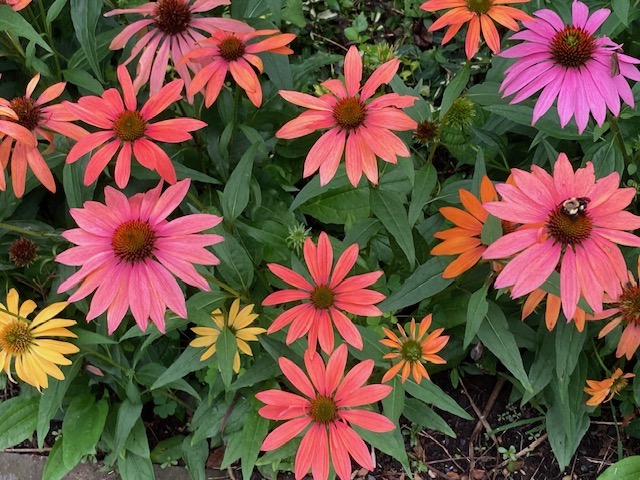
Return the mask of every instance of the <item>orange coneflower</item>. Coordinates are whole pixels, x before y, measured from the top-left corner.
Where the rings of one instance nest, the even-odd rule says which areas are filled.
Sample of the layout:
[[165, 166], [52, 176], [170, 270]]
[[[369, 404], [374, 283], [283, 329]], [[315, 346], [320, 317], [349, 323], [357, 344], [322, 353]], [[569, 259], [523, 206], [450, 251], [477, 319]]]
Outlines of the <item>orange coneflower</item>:
[[500, 38], [497, 30], [493, 22], [497, 22], [510, 30], [519, 31], [519, 26], [516, 21], [534, 20], [529, 15], [522, 11], [505, 5], [511, 3], [525, 3], [530, 0], [430, 0], [421, 5], [421, 9], [429, 12], [433, 12], [444, 9], [451, 9], [432, 24], [428, 31], [434, 31], [449, 26], [442, 41], [442, 45], [451, 40], [464, 24], [469, 22], [465, 44], [465, 51], [468, 59], [472, 58], [478, 50], [481, 30], [484, 39], [491, 50], [495, 53], [500, 53]]
[[432, 314], [428, 314], [421, 322], [417, 333], [415, 319], [411, 320], [409, 337], [407, 336], [404, 329], [398, 325], [402, 338], [398, 337], [393, 331], [383, 327], [386, 338], [379, 341], [385, 345], [397, 351], [384, 355], [384, 359], [401, 359], [386, 372], [382, 379], [383, 383], [389, 380], [401, 371], [401, 379], [404, 384], [411, 373], [416, 383], [420, 383], [422, 378], [430, 379], [429, 375], [423, 364], [423, 361], [435, 364], [445, 364], [446, 360], [435, 354], [445, 347], [450, 337], [441, 335], [445, 328], [438, 328], [425, 337], [432, 321]]
[[592, 396], [586, 403], [588, 406], [596, 406], [602, 403], [602, 402], [611, 400], [613, 396], [623, 390], [628, 384], [628, 378], [634, 377], [635, 375], [631, 373], [623, 374], [621, 369], [618, 367], [611, 377], [600, 381], [590, 380], [586, 380], [588, 387], [584, 387], [584, 392]]

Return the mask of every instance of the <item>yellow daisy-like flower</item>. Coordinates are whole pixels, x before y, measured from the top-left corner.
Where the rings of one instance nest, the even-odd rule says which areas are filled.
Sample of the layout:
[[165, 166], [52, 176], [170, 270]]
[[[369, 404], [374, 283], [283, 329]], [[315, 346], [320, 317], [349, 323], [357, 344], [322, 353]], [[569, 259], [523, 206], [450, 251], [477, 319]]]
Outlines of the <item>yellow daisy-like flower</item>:
[[402, 338], [398, 337], [392, 330], [382, 327], [386, 337], [379, 342], [397, 351], [384, 355], [384, 359], [401, 359], [386, 372], [382, 379], [383, 383], [389, 380], [402, 370], [401, 379], [404, 384], [411, 373], [416, 383], [420, 383], [422, 378], [430, 379], [430, 377], [422, 362], [429, 362], [435, 364], [446, 364], [445, 360], [436, 354], [446, 345], [450, 337], [441, 335], [445, 328], [438, 328], [425, 337], [432, 321], [432, 314], [428, 314], [421, 322], [417, 333], [415, 319], [411, 319], [410, 332], [409, 338], [402, 327], [398, 325]]
[[[201, 355], [200, 360], [203, 361], [212, 356], [216, 351], [216, 343], [220, 334], [225, 327], [230, 329], [236, 338], [238, 350], [247, 355], [253, 356], [251, 348], [247, 342], [252, 341], [257, 341], [257, 335], [266, 332], [264, 328], [248, 326], [259, 316], [253, 312], [254, 304], [246, 306], [240, 311], [240, 300], [236, 299], [232, 304], [228, 316], [226, 324], [223, 312], [219, 308], [211, 313], [211, 317], [214, 322], [214, 327], [194, 327], [190, 329], [199, 336], [189, 344], [193, 347], [210, 347]], [[236, 351], [233, 364], [234, 373], [238, 373], [240, 368], [240, 359], [239, 352]]]
[[78, 353], [78, 347], [66, 341], [55, 340], [47, 337], [67, 337], [76, 338], [77, 336], [66, 328], [76, 324], [75, 320], [53, 318], [69, 305], [65, 302], [55, 303], [45, 308], [31, 321], [27, 318], [38, 307], [32, 300], [28, 300], [19, 305], [19, 295], [15, 289], [11, 289], [6, 298], [6, 306], [0, 302], [0, 368], [4, 369], [11, 381], [15, 382], [11, 374], [11, 361], [15, 358], [14, 365], [16, 374], [20, 379], [40, 390], [48, 387], [48, 375], [62, 381], [65, 376], [57, 365], [69, 365], [73, 363], [63, 355]]
[[611, 400], [613, 396], [623, 390], [628, 384], [628, 379], [634, 377], [635, 375], [631, 373], [624, 374], [620, 368], [617, 368], [611, 377], [600, 381], [588, 380], [586, 382], [588, 386], [584, 388], [584, 392], [592, 396], [586, 403], [588, 406], [596, 406], [602, 403], [602, 402]]

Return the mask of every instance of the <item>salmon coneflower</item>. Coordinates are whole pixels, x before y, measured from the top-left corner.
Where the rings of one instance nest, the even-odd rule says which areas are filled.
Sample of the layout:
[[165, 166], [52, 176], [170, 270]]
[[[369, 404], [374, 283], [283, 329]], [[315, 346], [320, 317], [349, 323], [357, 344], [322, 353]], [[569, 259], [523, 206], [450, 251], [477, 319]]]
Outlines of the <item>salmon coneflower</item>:
[[383, 327], [386, 338], [379, 341], [396, 351], [384, 355], [383, 359], [399, 359], [385, 374], [382, 379], [383, 384], [401, 372], [401, 382], [405, 382], [411, 373], [416, 383], [420, 383], [422, 378], [429, 380], [429, 375], [423, 363], [427, 362], [435, 364], [446, 364], [446, 360], [436, 354], [445, 347], [449, 340], [450, 336], [442, 335], [444, 328], [439, 328], [426, 335], [432, 323], [432, 313], [423, 318], [417, 332], [415, 319], [411, 320], [408, 337], [403, 327], [398, 325], [401, 338], [392, 331]]
[[52, 304], [40, 311], [32, 321], [27, 318], [36, 310], [37, 306], [32, 300], [26, 300], [20, 306], [18, 292], [12, 288], [6, 296], [6, 306], [0, 302], [0, 369], [4, 369], [10, 380], [15, 382], [11, 374], [11, 364], [13, 359], [16, 374], [22, 380], [38, 389], [47, 388], [49, 375], [58, 380], [64, 380], [64, 375], [58, 365], [70, 365], [72, 362], [64, 356], [77, 353], [80, 349], [67, 341], [57, 340], [49, 337], [77, 338], [68, 328], [77, 324], [74, 320], [55, 318], [69, 303], [61, 302]]
[[92, 156], [85, 171], [84, 184], [89, 185], [95, 181], [119, 150], [116, 160], [115, 171], [115, 180], [118, 187], [123, 188], [128, 184], [131, 168], [131, 160], [133, 156], [144, 167], [157, 172], [166, 181], [171, 184], [177, 182], [175, 169], [167, 153], [153, 142], [179, 143], [192, 139], [190, 132], [198, 130], [206, 126], [205, 122], [189, 118], [176, 118], [150, 123], [152, 119], [164, 111], [173, 103], [180, 100], [183, 87], [183, 80], [175, 80], [166, 85], [154, 95], [153, 94], [139, 110], [131, 79], [126, 67], [120, 65], [116, 71], [122, 90], [122, 95], [114, 88], [105, 91], [101, 97], [87, 96], [80, 98], [76, 104], [65, 102], [66, 108], [84, 122], [101, 129], [101, 131], [90, 134], [72, 147], [65, 162], [72, 163], [92, 150], [101, 147]]
[[607, 9], [599, 9], [590, 16], [588, 7], [579, 0], [572, 3], [572, 24], [566, 24], [553, 10], [543, 9], [534, 13], [537, 19], [523, 24], [527, 29], [512, 36], [511, 40], [523, 40], [523, 42], [504, 51], [501, 56], [518, 60], [505, 71], [506, 76], [500, 88], [504, 97], [517, 93], [510, 103], [518, 103], [542, 90], [533, 111], [532, 125], [549, 110], [557, 97], [557, 109], [562, 128], [575, 116], [579, 134], [584, 132], [591, 114], [600, 127], [605, 120], [607, 107], [615, 117], [620, 114], [620, 98], [633, 108], [634, 96], [626, 78], [640, 82], [640, 71], [633, 64], [640, 64], [640, 60], [623, 54], [620, 46], [606, 36], [596, 37], [595, 32], [605, 22], [611, 11]]
[[385, 299], [383, 294], [366, 288], [376, 282], [383, 272], [378, 271], [345, 278], [354, 265], [358, 257], [359, 247], [356, 243], [347, 248], [333, 267], [333, 250], [327, 234], [322, 232], [319, 237], [317, 248], [310, 238], [306, 239], [303, 250], [306, 263], [312, 278], [312, 283], [293, 270], [277, 264], [267, 264], [270, 271], [288, 284], [296, 288], [283, 290], [269, 294], [261, 304], [265, 307], [294, 301], [303, 300], [303, 303], [285, 311], [276, 318], [266, 332], [270, 334], [279, 330], [291, 323], [285, 342], [289, 344], [308, 333], [308, 349], [315, 352], [317, 341], [325, 353], [333, 352], [334, 345], [334, 336], [332, 323], [346, 342], [359, 350], [363, 349], [363, 339], [353, 323], [343, 312], [365, 316], [379, 316], [383, 314], [375, 304]]
[[452, 39], [465, 23], [469, 22], [465, 44], [466, 57], [470, 59], [479, 51], [480, 33], [493, 53], [500, 53], [500, 39], [499, 34], [495, 26], [494, 21], [511, 30], [518, 31], [519, 27], [517, 20], [533, 20], [529, 15], [522, 11], [512, 7], [505, 4], [526, 3], [530, 0], [430, 0], [421, 5], [421, 9], [430, 12], [434, 12], [445, 9], [451, 9], [432, 24], [428, 31], [434, 31], [449, 26], [442, 41], [443, 46]]
[[483, 208], [500, 219], [523, 224], [519, 229], [503, 236], [490, 245], [484, 253], [483, 258], [493, 260], [511, 258], [495, 280], [495, 288], [511, 287], [511, 297], [515, 298], [531, 293], [542, 285], [559, 265], [560, 273], [560, 294], [563, 313], [568, 320], [574, 316], [581, 295], [596, 314], [601, 312], [604, 293], [615, 299], [622, 293], [622, 284], [627, 282], [627, 267], [618, 245], [640, 247], [640, 238], [629, 231], [640, 228], [640, 217], [624, 210], [637, 194], [635, 188], [619, 188], [620, 178], [618, 173], [614, 172], [596, 181], [593, 164], [588, 161], [585, 167], [574, 170], [566, 155], [562, 152], [555, 163], [553, 177], [536, 165], [531, 166], [531, 173], [516, 169], [511, 170], [516, 185], [502, 184], [496, 187], [503, 201], [485, 203]]
[[[123, 65], [127, 65], [142, 52], [138, 62], [137, 75], [133, 83], [135, 93], [149, 81], [151, 95], [157, 93], [163, 85], [170, 61], [185, 85], [189, 86], [191, 78], [186, 65], [179, 65], [180, 60], [189, 52], [196, 48], [199, 42], [206, 38], [201, 32], [211, 35], [220, 30], [232, 31], [244, 33], [254, 30], [244, 22], [228, 18], [219, 18], [200, 15], [223, 5], [230, 5], [230, 0], [159, 0], [149, 2], [133, 8], [112, 10], [104, 15], [109, 16], [128, 14], [141, 14], [147, 18], [133, 22], [114, 38], [109, 47], [112, 51], [122, 49], [133, 36], [146, 29], [144, 35], [138, 40], [133, 48], [130, 56]], [[192, 69], [199, 70], [196, 64]]]
[[611, 377], [600, 381], [592, 380], [587, 380], [586, 382], [588, 386], [584, 388], [584, 392], [592, 396], [586, 403], [588, 406], [596, 406], [606, 401], [610, 401], [614, 396], [628, 386], [628, 379], [634, 377], [635, 375], [631, 373], [624, 374], [620, 368], [617, 368]]
[[[189, 65], [199, 65], [191, 84], [187, 87], [187, 95], [192, 96], [199, 92], [203, 92], [206, 108], [210, 107], [215, 101], [219, 95], [226, 77], [229, 72], [237, 84], [244, 90], [254, 106], [260, 107], [262, 100], [262, 89], [254, 68], [263, 73], [263, 62], [255, 53], [266, 52], [290, 56], [293, 52], [287, 45], [297, 37], [293, 34], [283, 34], [278, 30], [258, 30], [243, 34], [224, 31], [217, 31], [211, 37], [198, 43], [203, 48], [196, 48], [184, 56], [181, 63], [190, 62]], [[256, 42], [251, 41], [261, 35], [270, 37]]]
[[41, 77], [38, 73], [29, 82], [24, 96], [15, 97], [11, 101], [0, 97], [0, 190], [6, 190], [4, 170], [11, 162], [11, 178], [14, 194], [19, 198], [23, 196], [25, 189], [27, 168], [31, 169], [38, 180], [51, 192], [56, 192], [55, 180], [46, 162], [38, 148], [38, 137], [42, 138], [50, 144], [46, 153], [54, 150], [54, 132], [76, 140], [82, 140], [89, 132], [71, 122], [78, 119], [61, 104], [45, 106], [46, 104], [59, 97], [64, 91], [66, 83], [61, 82], [48, 87], [36, 100], [31, 97]]
[[411, 155], [404, 142], [391, 131], [415, 130], [418, 124], [400, 109], [412, 106], [418, 97], [390, 93], [371, 99], [381, 85], [388, 84], [397, 72], [401, 61], [395, 58], [379, 66], [361, 88], [363, 64], [356, 46], [352, 46], [346, 54], [344, 64], [344, 82], [337, 79], [331, 79], [320, 84], [331, 92], [318, 97], [298, 92], [281, 90], [280, 95], [289, 102], [309, 109], [286, 124], [276, 132], [276, 137], [282, 139], [292, 139], [307, 135], [319, 129], [327, 129], [309, 151], [304, 163], [303, 178], [309, 177], [319, 170], [321, 185], [325, 185], [334, 177], [344, 153], [347, 176], [353, 187], [357, 186], [363, 173], [374, 184], [378, 184], [378, 169], [376, 157], [393, 164], [397, 163], [397, 157], [407, 157]]
[[345, 374], [348, 351], [346, 345], [342, 343], [331, 355], [325, 365], [320, 355], [314, 355], [307, 349], [304, 359], [307, 374], [289, 359], [279, 357], [279, 365], [284, 375], [302, 395], [274, 389], [257, 393], [256, 398], [267, 405], [257, 412], [264, 418], [285, 422], [273, 430], [262, 443], [261, 450], [271, 451], [279, 448], [309, 427], [301, 440], [294, 462], [295, 478], [302, 479], [311, 468], [314, 480], [327, 480], [331, 464], [340, 480], [350, 480], [352, 471], [350, 457], [367, 470], [372, 471], [375, 466], [364, 441], [349, 424], [353, 424], [369, 431], [381, 433], [395, 429], [394, 423], [382, 415], [368, 410], [354, 408], [377, 402], [391, 393], [393, 387], [380, 384], [364, 385], [370, 377], [374, 367], [374, 361], [369, 359], [359, 363]]
[[208, 214], [189, 214], [167, 222], [167, 218], [185, 198], [191, 182], [188, 178], [169, 187], [162, 193], [162, 181], [152, 190], [127, 198], [122, 192], [110, 187], [105, 188], [105, 204], [94, 201], [86, 201], [82, 208], [71, 208], [70, 214], [80, 227], [63, 232], [62, 236], [77, 245], [59, 254], [55, 260], [61, 264], [82, 267], [59, 286], [58, 294], [79, 286], [69, 299], [70, 303], [79, 301], [95, 291], [86, 318], [87, 322], [107, 311], [108, 333], [113, 333], [120, 324], [129, 308], [140, 329], [145, 332], [150, 317], [160, 332], [165, 332], [165, 314], [167, 307], [182, 319], [187, 317], [184, 294], [173, 275], [185, 283], [205, 291], [211, 290], [208, 283], [193, 265], [216, 265], [220, 260], [204, 247], [224, 241], [220, 235], [198, 233], [215, 227], [223, 218]]

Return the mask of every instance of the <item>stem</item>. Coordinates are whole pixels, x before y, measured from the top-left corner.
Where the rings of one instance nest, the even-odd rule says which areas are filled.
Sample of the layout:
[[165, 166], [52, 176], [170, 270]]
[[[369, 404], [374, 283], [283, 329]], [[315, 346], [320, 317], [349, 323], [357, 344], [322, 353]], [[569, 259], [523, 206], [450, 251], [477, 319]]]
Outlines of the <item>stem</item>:
[[203, 274], [203, 277], [207, 280], [223, 289], [224, 290], [228, 292], [237, 298], [244, 298], [242, 295], [227, 284], [219, 280], [212, 276], [207, 274]]
[[39, 7], [46, 33], [46, 34], [50, 41], [57, 74], [57, 79], [62, 80], [62, 71], [57, 50], [55, 48], [55, 42], [52, 31], [50, 22], [47, 20], [47, 16], [42, 0], [37, 1]]
[[595, 344], [594, 340], [592, 338], [592, 344], [597, 361], [607, 374], [609, 377], [611, 374], [610, 370], [606, 367], [601, 358]]
[[5, 32], [9, 39], [12, 45], [16, 50], [21, 57], [24, 58], [26, 57], [25, 53], [20, 44], [14, 36], [9, 32]]
[[202, 211], [206, 211], [206, 207], [193, 193], [189, 192], [188, 191], [187, 196], [193, 203], [195, 203], [198, 208]]
[[16, 313], [12, 312], [5, 308], [1, 307], [0, 308], [0, 312], [7, 314], [16, 318], [22, 321], [29, 323], [32, 321], [30, 320], [25, 317], [23, 317]]
[[617, 452], [619, 461], [623, 459], [623, 454], [622, 445], [619, 428], [616, 414], [616, 410], [612, 400], [610, 402], [610, 405], [612, 413], [613, 421], [615, 427], [617, 439]]
[[82, 349], [84, 351], [89, 355], [93, 355], [107, 363], [112, 366], [116, 367], [127, 374], [131, 373], [131, 370], [124, 367], [107, 356], [102, 354], [95, 350], [83, 346]]
[[427, 164], [431, 164], [435, 155], [435, 153], [440, 144], [440, 142], [439, 141], [435, 141], [433, 145], [427, 159]]
[[35, 237], [40, 238], [49, 238], [53, 237], [58, 238], [62, 238], [60, 234], [55, 233], [33, 230], [26, 228], [19, 227], [12, 225], [0, 222], [0, 230], [5, 230], [15, 232], [23, 235]]
[[628, 152], [618, 124], [617, 118], [612, 115], [609, 115], [609, 119], [610, 125], [611, 130], [614, 135], [614, 139], [616, 142], [622, 153], [625, 165], [630, 165], [630, 160]]

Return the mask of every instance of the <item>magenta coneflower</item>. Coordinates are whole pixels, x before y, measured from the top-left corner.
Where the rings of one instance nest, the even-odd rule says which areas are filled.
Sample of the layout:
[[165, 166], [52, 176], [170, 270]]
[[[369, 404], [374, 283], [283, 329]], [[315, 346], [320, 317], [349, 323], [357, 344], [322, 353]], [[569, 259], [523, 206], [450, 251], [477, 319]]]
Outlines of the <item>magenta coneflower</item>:
[[594, 34], [611, 13], [609, 9], [599, 9], [590, 16], [588, 7], [580, 1], [574, 1], [572, 7], [572, 23], [568, 25], [552, 10], [545, 9], [535, 12], [536, 20], [522, 23], [528, 29], [512, 35], [511, 39], [525, 41], [504, 51], [501, 56], [509, 58], [517, 58], [516, 62], [505, 71], [506, 76], [500, 88], [504, 97], [518, 92], [510, 103], [518, 103], [543, 89], [534, 107], [532, 125], [548, 111], [556, 98], [560, 123], [563, 128], [574, 115], [580, 134], [585, 130], [591, 112], [598, 126], [605, 121], [607, 107], [616, 117], [620, 112], [620, 98], [630, 106], [634, 107], [634, 98], [626, 77], [640, 82], [640, 71], [632, 64], [639, 64], [640, 60], [623, 54], [620, 46], [605, 36], [596, 39]]
[[630, 204], [636, 193], [634, 188], [619, 188], [619, 175], [615, 172], [596, 181], [592, 162], [587, 162], [587, 166], [574, 171], [566, 155], [561, 153], [555, 164], [553, 176], [533, 164], [531, 173], [516, 169], [511, 169], [515, 185], [501, 184], [496, 187], [502, 198], [502, 202], [490, 202], [483, 205], [487, 211], [500, 219], [522, 224], [519, 229], [502, 237], [488, 247], [483, 256], [487, 259], [501, 259], [513, 256], [498, 276], [495, 283], [496, 288], [512, 287], [511, 296], [516, 298], [532, 292], [543, 284], [559, 264], [560, 268], [560, 295], [564, 314], [567, 319], [573, 318], [581, 294], [595, 312], [601, 312], [604, 293], [615, 299], [622, 291], [621, 284], [627, 281], [627, 268], [618, 244], [640, 247], [640, 238], [625, 231], [640, 228], [640, 217], [622, 210]]
[[318, 98], [307, 94], [293, 91], [280, 91], [281, 96], [291, 103], [310, 109], [287, 123], [276, 133], [276, 138], [291, 139], [307, 135], [319, 129], [327, 129], [310, 150], [305, 161], [303, 174], [305, 178], [320, 170], [320, 185], [326, 185], [334, 176], [344, 153], [347, 176], [353, 186], [357, 186], [363, 172], [372, 183], [378, 183], [378, 170], [376, 156], [387, 162], [397, 163], [397, 156], [406, 157], [410, 155], [408, 148], [391, 130], [399, 131], [414, 130], [418, 124], [400, 109], [412, 106], [418, 98], [411, 96], [402, 96], [395, 93], [386, 94], [369, 101], [381, 85], [389, 83], [398, 69], [400, 62], [395, 58], [378, 67], [361, 88], [363, 65], [356, 46], [352, 46], [346, 55], [344, 65], [344, 82], [336, 79], [327, 80], [322, 85], [331, 92]]
[[374, 403], [386, 397], [392, 390], [391, 386], [378, 384], [364, 385], [371, 375], [374, 365], [373, 360], [366, 360], [358, 364], [345, 374], [347, 347], [343, 343], [331, 355], [325, 365], [320, 355], [314, 355], [309, 351], [305, 352], [304, 361], [308, 375], [290, 360], [279, 357], [280, 367], [285, 376], [304, 396], [280, 390], [269, 390], [257, 393], [256, 398], [267, 405], [259, 409], [259, 414], [265, 418], [285, 422], [273, 430], [264, 440], [261, 449], [267, 451], [278, 449], [310, 426], [304, 435], [297, 452], [294, 465], [296, 479], [302, 479], [311, 468], [314, 480], [324, 480], [328, 478], [330, 463], [341, 480], [350, 480], [352, 471], [350, 457], [367, 470], [374, 470], [374, 464], [364, 441], [351, 427], [350, 423], [370, 431], [382, 433], [393, 430], [396, 426], [389, 419], [380, 414], [368, 410], [352, 408]]
[[375, 283], [382, 273], [378, 271], [345, 278], [356, 262], [359, 248], [357, 244], [353, 244], [344, 251], [333, 269], [333, 251], [327, 233], [321, 232], [317, 247], [309, 237], [304, 244], [304, 257], [314, 283], [308, 282], [303, 276], [286, 267], [276, 264], [267, 264], [270, 271], [294, 288], [278, 291], [267, 296], [262, 304], [268, 306], [301, 300], [305, 302], [286, 311], [277, 317], [266, 332], [270, 334], [279, 330], [291, 323], [286, 339], [287, 345], [309, 332], [308, 346], [310, 350], [315, 351], [318, 340], [323, 351], [330, 354], [334, 347], [334, 337], [332, 322], [345, 341], [359, 350], [363, 348], [362, 337], [353, 323], [341, 310], [355, 315], [372, 316], [379, 316], [383, 313], [374, 305], [385, 298], [384, 294], [364, 288]]
[[86, 320], [91, 321], [107, 310], [108, 332], [112, 333], [120, 324], [129, 307], [139, 327], [144, 331], [150, 318], [160, 331], [164, 332], [164, 315], [167, 307], [183, 319], [187, 314], [184, 295], [172, 274], [188, 284], [206, 291], [210, 290], [208, 283], [196, 270], [192, 264], [215, 265], [220, 262], [206, 247], [224, 240], [220, 235], [197, 233], [211, 228], [220, 223], [222, 217], [206, 214], [186, 215], [171, 221], [165, 220], [185, 197], [191, 181], [187, 179], [170, 186], [162, 195], [162, 180], [155, 189], [129, 197], [109, 186], [105, 190], [106, 205], [95, 201], [86, 201], [82, 208], [74, 208], [69, 211], [80, 228], [64, 231], [63, 237], [77, 245], [55, 257], [58, 263], [82, 267], [59, 286], [58, 294], [81, 284], [69, 299], [70, 303], [80, 300], [95, 291]]
[[[145, 28], [148, 30], [136, 43], [130, 56], [124, 63], [125, 66], [142, 52], [138, 64], [137, 75], [133, 85], [136, 92], [150, 80], [150, 93], [153, 94], [159, 91], [163, 84], [170, 59], [186, 86], [190, 84], [190, 76], [186, 65], [177, 66], [179, 62], [185, 54], [195, 48], [197, 43], [206, 38], [201, 32], [212, 34], [221, 29], [225, 30], [245, 33], [254, 29], [242, 21], [227, 18], [203, 17], [198, 15], [220, 6], [230, 4], [230, 0], [159, 0], [146, 3], [136, 8], [111, 10], [105, 16], [134, 13], [142, 14], [148, 18], [134, 22], [126, 27], [121, 33], [114, 38], [110, 45], [111, 50], [123, 49], [129, 39]], [[195, 71], [199, 68], [194, 66]]]
[[79, 99], [77, 104], [65, 102], [65, 107], [83, 121], [102, 130], [91, 134], [72, 147], [65, 162], [72, 163], [92, 150], [101, 147], [91, 158], [87, 166], [84, 177], [84, 184], [88, 185], [94, 182], [118, 151], [115, 168], [115, 180], [118, 187], [123, 188], [129, 183], [132, 155], [136, 158], [140, 164], [151, 170], [156, 170], [163, 179], [171, 184], [176, 183], [176, 172], [168, 155], [152, 141], [176, 143], [192, 139], [190, 132], [203, 128], [207, 125], [199, 120], [187, 118], [173, 118], [153, 123], [148, 123], [173, 103], [181, 99], [183, 84], [182, 80], [175, 80], [166, 85], [158, 92], [150, 97], [142, 108], [138, 110], [136, 97], [128, 70], [123, 66], [118, 66], [117, 73], [124, 97], [114, 88], [105, 91], [101, 97], [93, 96], [86, 96]]
[[11, 162], [11, 180], [14, 193], [19, 199], [24, 194], [27, 168], [31, 169], [38, 180], [51, 192], [56, 192], [55, 180], [38, 147], [38, 136], [50, 143], [49, 152], [54, 149], [54, 132], [61, 134], [78, 141], [88, 135], [87, 131], [71, 122], [78, 119], [61, 104], [44, 106], [64, 93], [66, 82], [57, 83], [49, 87], [35, 100], [31, 97], [40, 79], [40, 75], [36, 74], [27, 85], [25, 95], [16, 97], [11, 100], [0, 98], [0, 190], [6, 190], [4, 170]]

